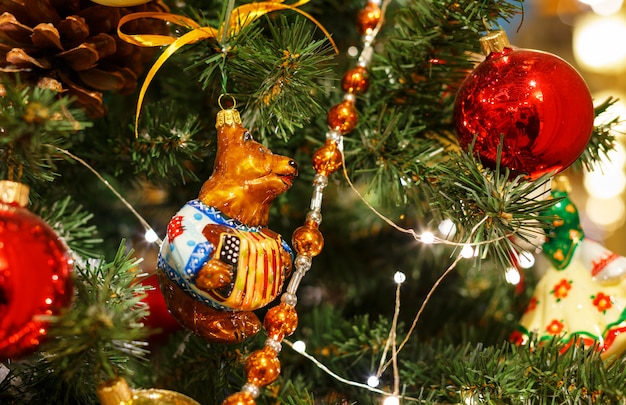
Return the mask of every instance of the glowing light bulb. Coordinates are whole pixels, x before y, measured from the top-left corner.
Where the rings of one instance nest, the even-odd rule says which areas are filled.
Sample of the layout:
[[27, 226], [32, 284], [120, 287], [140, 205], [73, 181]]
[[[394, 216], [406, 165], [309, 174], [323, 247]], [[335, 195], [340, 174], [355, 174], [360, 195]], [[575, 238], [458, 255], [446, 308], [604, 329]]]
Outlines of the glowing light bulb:
[[401, 272], [402, 271], [397, 271], [394, 275], [394, 282], [398, 283], [396, 284], [401, 284], [406, 281], [406, 277], [405, 273]]
[[448, 237], [453, 236], [456, 232], [456, 226], [455, 226], [453, 221], [449, 219], [444, 219], [438, 226], [438, 228], [441, 233], [444, 237]]
[[591, 71], [601, 73], [621, 73], [626, 67], [626, 43], [623, 41], [606, 40], [613, 38], [622, 38], [626, 37], [626, 18], [619, 15], [614, 15], [607, 17], [602, 17], [598, 15], [589, 14], [580, 18], [574, 26], [573, 37], [573, 44], [574, 56], [581, 68]]
[[465, 245], [462, 249], [460, 253], [460, 255], [464, 258], [470, 258], [474, 256], [474, 251], [473, 247], [469, 245]]
[[377, 387], [379, 385], [380, 381], [374, 374], [367, 379], [367, 385], [373, 388]]
[[305, 342], [301, 340], [298, 340], [293, 343], [292, 347], [296, 352], [300, 353], [304, 353], [306, 350], [306, 344]]
[[400, 402], [398, 397], [392, 395], [387, 397], [383, 400], [383, 405], [399, 405]]
[[421, 238], [420, 238], [423, 243], [427, 244], [431, 244], [435, 241], [435, 237], [433, 233], [429, 231], [425, 231], [427, 232], [422, 233]]
[[600, 15], [607, 16], [617, 13], [621, 8], [624, 0], [579, 0], [581, 3], [589, 5], [595, 13]]
[[626, 207], [622, 199], [618, 198], [602, 199], [591, 197], [587, 199], [585, 207], [586, 214], [590, 220], [596, 224], [601, 226], [608, 231], [613, 230], [624, 222], [626, 211]]
[[522, 251], [518, 256], [518, 263], [520, 268], [524, 269], [528, 269], [532, 267], [535, 263], [535, 258], [533, 254], [529, 252], [525, 251]]
[[521, 276], [519, 272], [516, 268], [512, 267], [510, 267], [505, 270], [505, 278], [508, 283], [514, 285], [518, 285], [521, 280]]
[[154, 243], [155, 242], [159, 239], [157, 234], [156, 233], [153, 229], [147, 229], [144, 235], [145, 240], [150, 243]]

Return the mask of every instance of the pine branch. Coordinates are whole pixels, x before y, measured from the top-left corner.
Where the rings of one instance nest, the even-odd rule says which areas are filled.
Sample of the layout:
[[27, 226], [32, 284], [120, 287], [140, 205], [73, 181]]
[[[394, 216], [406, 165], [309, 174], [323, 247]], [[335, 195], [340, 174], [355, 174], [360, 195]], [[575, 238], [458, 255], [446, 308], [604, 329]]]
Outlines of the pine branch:
[[19, 82], [15, 83], [4, 82], [0, 84], [1, 91], [4, 95], [0, 97], [0, 147], [0, 177], [10, 179], [15, 178], [31, 186], [40, 181], [48, 182], [58, 175], [54, 162], [62, 156], [56, 151], [57, 147], [65, 148], [72, 142], [70, 138], [80, 130], [93, 125], [85, 119], [84, 112], [69, 107], [71, 100], [51, 90], [36, 87], [32, 88], [23, 86]]
[[50, 207], [44, 206], [37, 206], [33, 207], [33, 211], [38, 213], [44, 221], [50, 225], [59, 236], [75, 254], [85, 257], [96, 257], [98, 254], [94, 251], [95, 245], [99, 244], [103, 241], [97, 237], [97, 230], [95, 225], [89, 223], [93, 218], [93, 214], [84, 211], [82, 205], [76, 205], [69, 196], [64, 199], [59, 201], [55, 201]]
[[602, 160], [607, 158], [610, 151], [614, 149], [616, 138], [615, 128], [620, 124], [623, 118], [619, 117], [615, 117], [608, 120], [603, 120], [605, 114], [610, 107], [615, 104], [618, 100], [613, 98], [609, 98], [595, 107], [595, 112], [596, 122], [601, 121], [601, 123], [595, 125], [589, 142], [586, 149], [573, 165], [571, 166], [573, 170], [579, 171], [583, 168], [589, 170], [593, 170]]
[[292, 24], [281, 14], [277, 19], [266, 19], [267, 27], [267, 34], [256, 23], [245, 27], [239, 35], [230, 39], [228, 54], [211, 54], [194, 66], [205, 65], [204, 69], [200, 77], [205, 87], [220, 81], [225, 81], [227, 90], [232, 93], [239, 103], [245, 103], [244, 120], [252, 129], [259, 131], [262, 137], [275, 136], [287, 140], [296, 129], [311, 121], [312, 117], [323, 112], [323, 108], [320, 103], [320, 97], [324, 89], [319, 82], [320, 78], [331, 73], [329, 66], [332, 51], [327, 39], [315, 40], [315, 34], [310, 29], [311, 23], [299, 17]]
[[440, 174], [437, 178], [438, 197], [434, 206], [456, 224], [456, 233], [453, 240], [474, 245], [476, 266], [487, 257], [494, 259], [497, 267], [506, 268], [513, 265], [515, 253], [519, 253], [522, 249], [511, 239], [515, 236], [529, 243], [542, 233], [542, 229], [546, 227], [547, 219], [540, 214], [558, 201], [550, 200], [541, 191], [550, 180], [551, 176], [547, 175], [535, 180], [526, 179], [523, 175], [512, 178], [508, 170], [499, 166], [499, 158], [495, 170], [485, 168], [473, 157], [471, 149], [468, 153], [460, 152], [457, 157], [451, 156], [452, 165], [439, 165]]

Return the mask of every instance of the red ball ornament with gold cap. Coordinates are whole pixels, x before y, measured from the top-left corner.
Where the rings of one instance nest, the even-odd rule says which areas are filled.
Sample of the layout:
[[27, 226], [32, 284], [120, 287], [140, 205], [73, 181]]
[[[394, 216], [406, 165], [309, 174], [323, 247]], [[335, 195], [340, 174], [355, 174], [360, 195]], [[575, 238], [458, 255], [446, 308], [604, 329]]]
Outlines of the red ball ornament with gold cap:
[[477, 154], [485, 165], [495, 167], [498, 156], [498, 147], [502, 145], [501, 166], [509, 168], [513, 174], [525, 174], [533, 178], [549, 173], [558, 173], [573, 163], [585, 149], [592, 133], [594, 117], [592, 99], [587, 86], [580, 74], [570, 65], [559, 57], [541, 51], [511, 48], [504, 31], [495, 31], [482, 38], [481, 43], [486, 57], [463, 82], [457, 94], [454, 109], [454, 121], [456, 134], [462, 148], [469, 149], [473, 144], [473, 153]]
[[23, 184], [11, 181], [0, 181], [0, 361], [9, 358], [17, 358], [35, 350], [47, 333], [48, 324], [39, 317], [43, 315], [56, 315], [71, 302], [73, 289], [71, 276], [72, 260], [66, 246], [48, 224], [27, 209], [29, 188]]

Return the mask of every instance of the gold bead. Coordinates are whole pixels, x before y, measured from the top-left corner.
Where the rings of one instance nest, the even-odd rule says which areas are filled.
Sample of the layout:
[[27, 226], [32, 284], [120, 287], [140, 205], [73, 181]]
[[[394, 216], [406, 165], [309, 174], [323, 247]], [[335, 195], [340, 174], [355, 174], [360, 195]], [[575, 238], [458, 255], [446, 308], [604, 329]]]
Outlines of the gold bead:
[[346, 100], [334, 106], [328, 111], [327, 118], [327, 123], [330, 129], [332, 129], [344, 134], [351, 132], [356, 126], [358, 122], [358, 114], [353, 102]]
[[319, 148], [313, 155], [313, 166], [316, 172], [325, 176], [327, 176], [340, 168], [342, 164], [342, 155], [337, 146], [337, 143], [331, 140], [328, 140], [325, 145]]
[[350, 93], [362, 94], [366, 92], [369, 87], [369, 82], [367, 70], [364, 66], [357, 66], [347, 72], [346, 72], [342, 79], [342, 87], [343, 91]]
[[270, 309], [265, 316], [264, 321], [264, 326], [269, 337], [280, 342], [285, 336], [288, 336], [295, 332], [298, 324], [298, 316], [294, 307], [281, 302], [280, 304]]
[[381, 17], [381, 10], [378, 4], [372, 2], [368, 2], [368, 4], [358, 13], [357, 20], [357, 24], [359, 32], [363, 34], [370, 34], [376, 27], [380, 21]]
[[281, 371], [280, 362], [275, 351], [268, 347], [263, 347], [265, 348], [253, 352], [246, 360], [244, 368], [247, 376], [247, 382], [255, 385], [261, 387], [265, 386], [275, 381], [278, 377]]
[[250, 393], [246, 392], [238, 392], [231, 395], [225, 399], [222, 403], [222, 405], [256, 405], [256, 402]]
[[292, 244], [296, 253], [312, 257], [317, 255], [323, 250], [324, 240], [322, 234], [317, 228], [317, 223], [308, 220], [307, 223], [295, 230], [292, 236]]

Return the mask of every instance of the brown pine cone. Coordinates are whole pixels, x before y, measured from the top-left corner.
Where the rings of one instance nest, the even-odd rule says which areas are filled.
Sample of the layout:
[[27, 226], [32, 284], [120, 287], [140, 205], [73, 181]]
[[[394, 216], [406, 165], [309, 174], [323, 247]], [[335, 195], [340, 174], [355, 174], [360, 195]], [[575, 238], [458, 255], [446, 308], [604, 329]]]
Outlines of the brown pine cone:
[[[87, 0], [0, 0], [0, 72], [19, 73], [21, 81], [67, 92], [76, 99], [77, 104], [93, 117], [100, 117], [106, 114], [106, 108], [103, 104], [103, 92], [110, 91], [126, 94], [132, 93], [137, 88], [137, 80], [154, 54], [154, 49], [140, 47], [126, 43], [117, 36], [117, 28], [120, 18], [129, 13], [147, 11], [166, 12], [169, 8], [159, 0], [152, 1], [143, 5], [123, 8], [102, 6]], [[124, 31], [155, 34], [167, 32], [163, 23], [153, 19], [142, 19], [127, 23]]]

